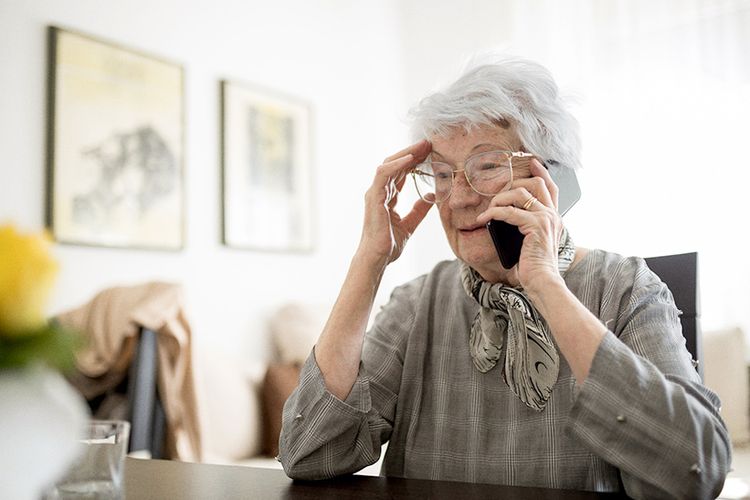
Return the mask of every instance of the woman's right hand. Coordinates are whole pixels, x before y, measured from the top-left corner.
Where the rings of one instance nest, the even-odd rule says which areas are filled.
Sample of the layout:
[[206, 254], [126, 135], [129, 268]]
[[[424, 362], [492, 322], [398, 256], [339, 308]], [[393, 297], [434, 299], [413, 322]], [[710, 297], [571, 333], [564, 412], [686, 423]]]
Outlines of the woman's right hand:
[[403, 186], [409, 171], [424, 160], [430, 152], [431, 144], [426, 140], [422, 140], [389, 157], [378, 167], [372, 184], [365, 196], [365, 214], [362, 234], [358, 254], [373, 259], [384, 267], [399, 257], [408, 239], [433, 205], [419, 198], [409, 213], [402, 217], [395, 210], [399, 192]]

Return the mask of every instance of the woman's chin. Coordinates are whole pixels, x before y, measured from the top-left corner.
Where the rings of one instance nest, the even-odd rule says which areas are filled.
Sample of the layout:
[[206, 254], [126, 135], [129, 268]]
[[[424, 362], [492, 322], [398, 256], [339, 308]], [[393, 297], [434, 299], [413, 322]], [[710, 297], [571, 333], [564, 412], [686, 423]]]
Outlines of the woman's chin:
[[458, 254], [459, 259], [466, 263], [480, 274], [482, 278], [490, 282], [501, 282], [515, 286], [517, 283], [517, 264], [510, 269], [505, 269], [501, 263], [493, 245], [490, 249], [480, 248], [462, 249], [463, 251]]
[[459, 258], [476, 270], [479, 271], [483, 269], [490, 269], [500, 270], [502, 267], [495, 249], [493, 247], [489, 249], [479, 248], [473, 248], [460, 252]]

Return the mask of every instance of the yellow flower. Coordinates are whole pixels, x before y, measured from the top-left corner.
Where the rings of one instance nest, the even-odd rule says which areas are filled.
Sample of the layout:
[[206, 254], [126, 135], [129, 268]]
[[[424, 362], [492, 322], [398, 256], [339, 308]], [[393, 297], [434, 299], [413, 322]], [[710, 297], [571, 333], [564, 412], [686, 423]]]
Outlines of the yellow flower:
[[44, 306], [57, 273], [58, 265], [49, 253], [50, 241], [46, 233], [25, 235], [18, 232], [13, 226], [3, 224], [0, 228], [0, 336], [14, 337], [32, 333], [45, 325]]

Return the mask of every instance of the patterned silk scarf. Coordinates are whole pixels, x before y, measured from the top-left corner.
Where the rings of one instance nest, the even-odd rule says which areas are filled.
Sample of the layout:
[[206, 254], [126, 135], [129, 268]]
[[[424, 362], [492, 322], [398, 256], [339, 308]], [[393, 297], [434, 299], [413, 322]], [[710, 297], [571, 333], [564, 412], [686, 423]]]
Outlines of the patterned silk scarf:
[[[547, 324], [521, 289], [512, 288], [501, 283], [488, 283], [473, 269], [462, 261], [461, 266], [462, 283], [466, 293], [477, 301], [481, 307], [471, 327], [470, 342], [470, 352], [475, 366], [482, 374], [487, 372], [500, 362], [503, 376], [510, 389], [529, 407], [538, 411], [543, 410], [557, 380], [559, 369], [559, 356]], [[575, 257], [575, 247], [566, 229], [563, 229], [560, 240], [558, 259], [558, 268], [563, 277]]]

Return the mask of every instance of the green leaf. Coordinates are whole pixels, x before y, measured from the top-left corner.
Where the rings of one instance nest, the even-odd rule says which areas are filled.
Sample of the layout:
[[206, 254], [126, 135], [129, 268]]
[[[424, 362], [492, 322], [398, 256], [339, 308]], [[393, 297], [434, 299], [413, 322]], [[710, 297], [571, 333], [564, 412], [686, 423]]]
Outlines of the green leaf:
[[47, 326], [34, 333], [21, 336], [9, 337], [0, 336], [0, 369], [8, 369], [19, 368], [33, 363], [42, 362], [53, 368], [66, 372], [74, 369], [74, 353], [82, 344], [82, 338], [75, 332], [55, 326]]

